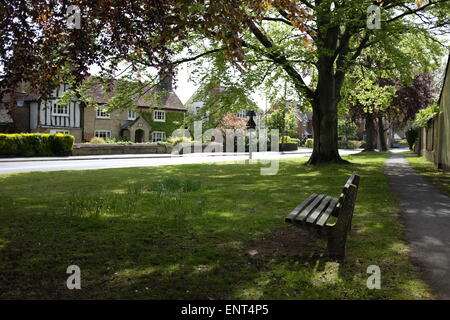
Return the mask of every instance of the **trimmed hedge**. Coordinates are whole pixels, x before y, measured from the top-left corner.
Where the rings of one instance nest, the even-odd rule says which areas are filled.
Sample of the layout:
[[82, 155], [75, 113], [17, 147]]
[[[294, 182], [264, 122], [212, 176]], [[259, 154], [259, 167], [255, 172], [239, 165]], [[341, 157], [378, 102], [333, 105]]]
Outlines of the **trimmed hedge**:
[[338, 142], [338, 148], [343, 149], [357, 149], [362, 148], [363, 145], [363, 141], [353, 140], [349, 140], [345, 141], [341, 140], [339, 141]]
[[59, 134], [0, 134], [0, 156], [21, 156], [25, 157], [42, 156], [66, 156], [71, 154], [74, 141], [74, 137], [71, 135], [63, 134], [57, 133]]

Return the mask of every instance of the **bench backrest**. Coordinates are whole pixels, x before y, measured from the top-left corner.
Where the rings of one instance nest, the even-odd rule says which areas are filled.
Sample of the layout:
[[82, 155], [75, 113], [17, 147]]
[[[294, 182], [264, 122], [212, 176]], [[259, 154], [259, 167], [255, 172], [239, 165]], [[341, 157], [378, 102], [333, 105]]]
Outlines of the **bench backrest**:
[[[355, 186], [356, 188], [356, 192], [357, 192], [359, 185], [360, 179], [359, 175], [355, 172], [354, 171], [345, 184], [343, 188], [343, 190], [339, 198], [338, 205], [338, 209], [342, 208], [347, 198], [348, 193], [351, 186]], [[336, 217], [339, 213], [339, 210], [335, 211]]]

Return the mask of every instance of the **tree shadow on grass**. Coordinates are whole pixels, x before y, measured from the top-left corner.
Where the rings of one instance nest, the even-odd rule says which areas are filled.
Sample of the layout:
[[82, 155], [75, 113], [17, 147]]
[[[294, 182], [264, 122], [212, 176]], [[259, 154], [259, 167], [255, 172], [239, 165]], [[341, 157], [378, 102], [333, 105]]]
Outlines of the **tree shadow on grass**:
[[[390, 206], [393, 202], [391, 196], [385, 194], [386, 179], [381, 173], [380, 164], [375, 162], [357, 163], [347, 166], [323, 166], [319, 169], [300, 167], [298, 161], [283, 161], [278, 176], [259, 176], [259, 166], [221, 165], [209, 166], [194, 165], [158, 168], [140, 168], [57, 173], [38, 173], [1, 177], [3, 185], [0, 216], [0, 267], [0, 298], [32, 298], [81, 299], [106, 298], [153, 299], [300, 299], [392, 297], [403, 285], [397, 278], [404, 269], [391, 265], [406, 260], [397, 254], [398, 230], [393, 212], [382, 206], [384, 200]], [[89, 195], [124, 191], [127, 185], [135, 183], [149, 183], [167, 175], [189, 179], [202, 179], [203, 189], [189, 196], [192, 203], [206, 199], [205, 214], [175, 218], [172, 212], [154, 213], [150, 204], [139, 204], [140, 215], [93, 216], [79, 217], [67, 214], [63, 205], [77, 188]], [[299, 229], [284, 226], [284, 216], [312, 192], [338, 196], [351, 171], [356, 171], [362, 176], [354, 220], [354, 231], [348, 241], [349, 257], [345, 265], [316, 255], [324, 250], [324, 242], [306, 237]], [[372, 263], [391, 269], [393, 283], [383, 291], [369, 292], [365, 286], [366, 268]], [[66, 268], [73, 263], [81, 268], [82, 290], [68, 290], [66, 286]]]

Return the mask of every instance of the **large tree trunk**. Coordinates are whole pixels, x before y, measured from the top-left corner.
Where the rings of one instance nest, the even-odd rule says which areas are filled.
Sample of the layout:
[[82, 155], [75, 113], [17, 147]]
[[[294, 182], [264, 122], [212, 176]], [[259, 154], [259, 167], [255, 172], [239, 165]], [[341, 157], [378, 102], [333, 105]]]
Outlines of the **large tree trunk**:
[[331, 10], [329, 5], [323, 5], [321, 0], [316, 0], [316, 6], [321, 7], [320, 12], [317, 17], [317, 40], [319, 56], [317, 63], [318, 71], [318, 80], [313, 103], [312, 101], [313, 113], [313, 122], [314, 144], [313, 152], [307, 164], [313, 165], [324, 163], [346, 163], [347, 161], [342, 160], [338, 152], [337, 106], [344, 77], [344, 72], [334, 70], [337, 65], [342, 66], [342, 62], [340, 58], [336, 60], [335, 52], [338, 46], [342, 46], [341, 53], [345, 53], [348, 48], [348, 40], [339, 43], [340, 26], [331, 23]]
[[380, 144], [379, 145], [379, 150], [382, 151], [387, 151], [388, 149], [385, 134], [385, 130], [384, 128], [382, 116], [378, 116], [378, 128], [379, 140]]
[[340, 85], [336, 86], [336, 82], [333, 65], [334, 63], [333, 59], [328, 56], [321, 56], [318, 61], [319, 71], [317, 90], [317, 97], [313, 104], [313, 131], [314, 145], [313, 152], [307, 164], [313, 165], [323, 163], [347, 163], [347, 161], [342, 160], [339, 154], [338, 149], [337, 102], [338, 99], [336, 91], [340, 90]]
[[367, 113], [365, 117], [365, 121], [366, 141], [366, 145], [364, 149], [364, 151], [375, 151], [374, 130], [375, 129], [373, 115], [372, 113]]
[[307, 164], [313, 165], [323, 163], [345, 163], [346, 161], [342, 160], [338, 152], [337, 135], [338, 135], [337, 128], [337, 107], [329, 101], [328, 105], [325, 101], [317, 104], [313, 108], [313, 120], [314, 145], [313, 152]]

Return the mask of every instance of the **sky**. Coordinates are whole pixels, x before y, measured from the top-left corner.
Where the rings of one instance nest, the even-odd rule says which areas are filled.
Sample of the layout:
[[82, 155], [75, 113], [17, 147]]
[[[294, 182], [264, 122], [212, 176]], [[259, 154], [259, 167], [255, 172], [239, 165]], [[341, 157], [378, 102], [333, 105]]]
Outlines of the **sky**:
[[[177, 76], [176, 77], [177, 80], [176, 85], [175, 92], [181, 100], [183, 104], [187, 102], [192, 95], [194, 94], [198, 87], [194, 82], [189, 80], [189, 69], [188, 65], [183, 65], [179, 67]], [[251, 97], [256, 104], [263, 110], [266, 110], [266, 106], [267, 104], [265, 96], [262, 92], [256, 91]]]

